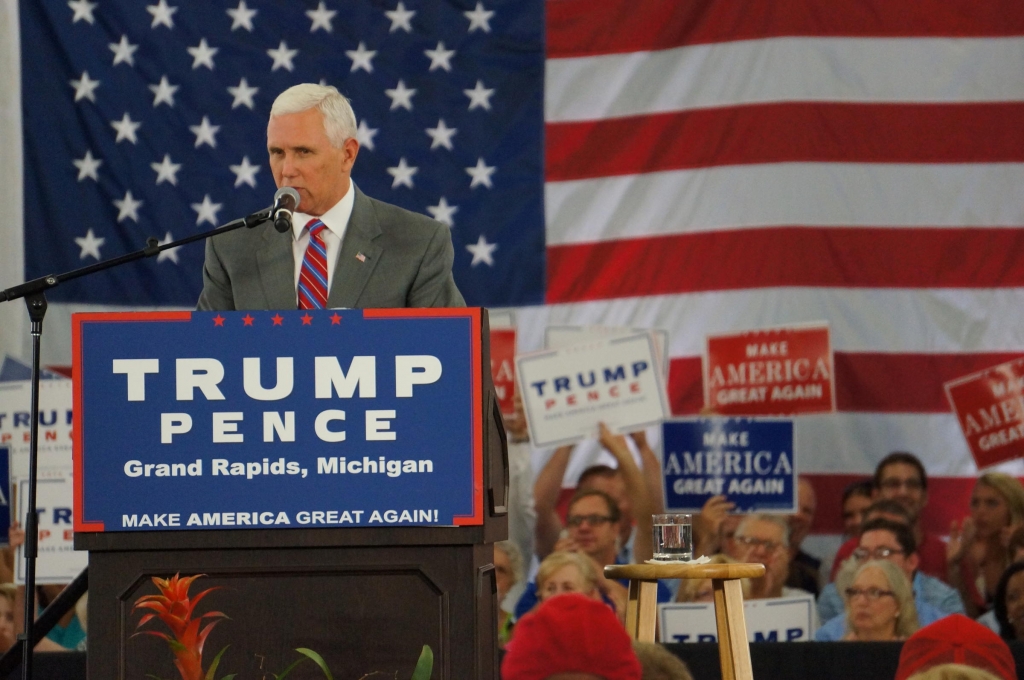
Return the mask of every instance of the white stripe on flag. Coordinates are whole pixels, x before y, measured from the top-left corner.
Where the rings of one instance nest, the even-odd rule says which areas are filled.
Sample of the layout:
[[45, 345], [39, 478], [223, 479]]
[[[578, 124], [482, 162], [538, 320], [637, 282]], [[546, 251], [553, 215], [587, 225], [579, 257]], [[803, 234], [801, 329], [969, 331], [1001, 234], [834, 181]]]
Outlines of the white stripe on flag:
[[978, 39], [918, 38], [881, 39], [789, 37], [682, 47], [652, 52], [640, 52], [547, 60], [545, 82], [545, 118], [547, 122], [577, 121], [763, 102], [790, 101], [868, 102], [976, 102], [1024, 100], [1024, 38]]

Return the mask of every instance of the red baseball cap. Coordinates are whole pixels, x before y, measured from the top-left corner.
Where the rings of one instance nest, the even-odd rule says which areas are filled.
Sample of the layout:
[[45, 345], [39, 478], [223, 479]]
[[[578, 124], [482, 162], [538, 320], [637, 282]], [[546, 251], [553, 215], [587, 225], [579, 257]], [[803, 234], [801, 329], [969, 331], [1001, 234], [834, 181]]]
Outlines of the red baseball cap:
[[945, 617], [919, 630], [906, 640], [902, 649], [895, 680], [905, 680], [915, 674], [937, 665], [955, 663], [986, 670], [1005, 680], [1017, 680], [1015, 661], [1007, 643], [987, 627], [959, 614], [954, 614]]
[[550, 675], [573, 672], [594, 674], [607, 680], [641, 680], [641, 666], [633, 650], [631, 640], [613, 611], [604, 603], [579, 594], [565, 594], [548, 599], [534, 612], [523, 617], [516, 625], [502, 665], [502, 679], [507, 680], [546, 680]]

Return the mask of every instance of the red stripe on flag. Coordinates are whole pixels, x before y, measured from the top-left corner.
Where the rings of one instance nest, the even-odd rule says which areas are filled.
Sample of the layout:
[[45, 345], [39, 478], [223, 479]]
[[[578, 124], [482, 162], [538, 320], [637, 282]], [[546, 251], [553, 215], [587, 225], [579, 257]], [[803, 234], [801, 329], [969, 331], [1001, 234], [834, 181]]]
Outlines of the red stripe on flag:
[[1024, 286], [1024, 259], [1017, 255], [1024, 250], [1024, 230], [1017, 228], [914, 228], [777, 227], [756, 229], [744, 229], [553, 246], [547, 249], [548, 303], [557, 303], [702, 291], [797, 286], [932, 288], [1000, 288]]
[[[947, 381], [1021, 357], [1023, 353], [856, 353], [835, 351], [834, 355], [837, 410], [846, 412], [909, 413], [947, 413], [951, 410], [942, 386]], [[677, 357], [671, 359], [667, 390], [673, 415], [697, 415], [703, 406], [702, 361], [700, 357]]]
[[791, 36], [834, 37], [996, 37], [1024, 33], [1024, 4], [1016, 0], [923, 0], [913, 3], [884, 0], [782, 0], [771, 2], [721, 2], [713, 0], [693, 0], [681, 3], [662, 0], [547, 0], [546, 5], [546, 22], [548, 57], [556, 58], [665, 49], [687, 45]]
[[958, 163], [1024, 162], [1024, 102], [965, 104], [859, 104], [814, 102], [749, 105], [591, 121], [545, 125], [547, 181], [571, 180], [700, 167], [783, 162]]

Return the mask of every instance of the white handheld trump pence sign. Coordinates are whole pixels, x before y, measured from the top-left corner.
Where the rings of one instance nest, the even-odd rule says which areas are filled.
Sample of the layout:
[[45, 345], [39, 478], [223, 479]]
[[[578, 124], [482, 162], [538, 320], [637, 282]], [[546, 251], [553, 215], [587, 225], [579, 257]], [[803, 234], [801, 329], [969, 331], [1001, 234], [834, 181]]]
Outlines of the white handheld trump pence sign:
[[653, 335], [644, 333], [595, 340], [587, 343], [518, 356], [516, 366], [531, 438], [536, 447], [566, 444], [597, 435], [599, 422], [604, 422], [612, 431], [620, 433], [635, 431], [663, 421], [669, 413], [661, 371], [657, 367], [658, 356]]

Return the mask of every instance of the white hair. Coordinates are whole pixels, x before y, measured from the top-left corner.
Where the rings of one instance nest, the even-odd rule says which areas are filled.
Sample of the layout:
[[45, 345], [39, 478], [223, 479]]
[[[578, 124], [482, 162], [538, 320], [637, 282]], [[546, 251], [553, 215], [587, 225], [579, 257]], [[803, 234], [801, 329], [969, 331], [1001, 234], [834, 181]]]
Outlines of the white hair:
[[337, 148], [343, 147], [344, 141], [356, 135], [356, 121], [354, 112], [347, 98], [334, 87], [308, 83], [293, 86], [284, 91], [275, 99], [270, 112], [270, 117], [302, 112], [314, 108], [318, 109], [323, 117], [325, 131], [332, 145]]
[[788, 522], [782, 517], [776, 514], [762, 513], [755, 513], [747, 516], [743, 519], [737, 528], [735, 534], [737, 536], [745, 535], [744, 530], [751, 522], [765, 522], [773, 524], [779, 527], [782, 531], [782, 545], [788, 548], [790, 541], [790, 528]]

